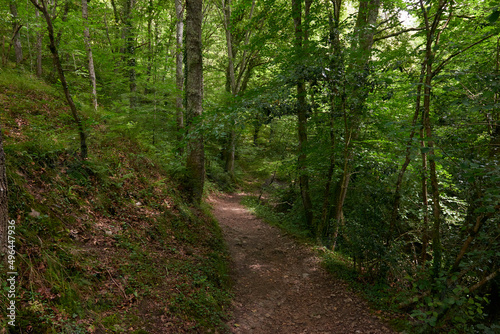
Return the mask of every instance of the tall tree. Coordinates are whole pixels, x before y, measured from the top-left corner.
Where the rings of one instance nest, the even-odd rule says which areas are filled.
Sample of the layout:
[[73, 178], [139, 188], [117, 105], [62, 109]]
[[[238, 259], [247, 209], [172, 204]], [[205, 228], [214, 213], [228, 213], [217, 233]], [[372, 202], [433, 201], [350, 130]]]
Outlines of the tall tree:
[[13, 44], [14, 46], [16, 61], [17, 64], [21, 63], [23, 59], [23, 54], [21, 41], [20, 36], [20, 31], [22, 26], [19, 21], [17, 6], [15, 1], [11, 0], [10, 3], [10, 10], [12, 17], [12, 21], [13, 35], [11, 41], [11, 45]]
[[204, 185], [205, 173], [205, 163], [203, 135], [200, 128], [201, 117], [202, 113], [203, 83], [202, 42], [202, 21], [203, 17], [202, 6], [203, 0], [186, 0], [186, 36], [185, 40], [186, 46], [186, 113], [188, 133], [187, 158], [187, 184], [189, 196], [191, 201], [196, 204], [200, 203], [202, 198]]
[[96, 78], [92, 50], [90, 39], [90, 33], [88, 23], [88, 0], [82, 0], [82, 15], [84, 22], [84, 40], [87, 51], [88, 63], [89, 77], [91, 82], [92, 90], [92, 98], [94, 109], [97, 111], [98, 106], [96, 84]]
[[35, 14], [37, 23], [36, 46], [36, 75], [41, 78], [43, 70], [42, 65], [42, 45], [43, 37], [42, 30], [39, 17], [40, 16], [39, 11], [38, 9], [35, 9]]
[[135, 42], [135, 34], [133, 22], [133, 17], [135, 2], [135, 0], [125, 0], [124, 3], [123, 24], [124, 22], [123, 35], [127, 66], [127, 74], [129, 82], [130, 96], [130, 108], [133, 109], [137, 106], [137, 98], [136, 93], [137, 89], [136, 74], [136, 62], [135, 51], [136, 47]]
[[[233, 3], [229, 0], [222, 0], [221, 5], [222, 18], [226, 40], [226, 45], [228, 61], [226, 73], [226, 91], [235, 97], [246, 91], [248, 81], [250, 78], [253, 70], [257, 65], [255, 61], [259, 50], [248, 50], [250, 38], [254, 30], [249, 27], [243, 32], [237, 31], [235, 25], [244, 21], [244, 14], [239, 14], [236, 20], [232, 14]], [[225, 169], [234, 181], [235, 157], [237, 136], [234, 123], [230, 125], [229, 138], [225, 150]], [[248, 22], [252, 21], [255, 9], [255, 0], [252, 0], [248, 17]], [[244, 48], [238, 60], [237, 58], [239, 48]], [[240, 13], [245, 11], [239, 9]]]
[[335, 212], [336, 231], [333, 237], [333, 250], [335, 247], [338, 230], [344, 215], [343, 209], [347, 194], [353, 166], [352, 167], [353, 144], [355, 140], [359, 137], [363, 111], [370, 89], [368, 80], [370, 72], [370, 67], [371, 53], [374, 41], [375, 29], [379, 13], [380, 5], [380, 0], [360, 0], [357, 15], [354, 32], [354, 40], [350, 50], [351, 56], [349, 66], [346, 70], [344, 85], [348, 88], [341, 94], [347, 100], [340, 103], [344, 126], [344, 142], [343, 155], [342, 174], [337, 185]]
[[[177, 90], [176, 95], [176, 109], [177, 121], [178, 141], [182, 143], [182, 132], [184, 128], [184, 117], [183, 94], [184, 82], [183, 59], [183, 55], [184, 51], [183, 49], [184, 27], [184, 15], [183, 0], [175, 0], [176, 22], [176, 86]], [[183, 147], [179, 144], [180, 146], [179, 152], [182, 154], [183, 152]]]
[[[297, 103], [299, 151], [298, 162], [299, 182], [302, 201], [304, 209], [306, 222], [309, 230], [313, 232], [313, 208], [309, 188], [309, 177], [306, 166], [307, 160], [306, 150], [307, 146], [307, 106], [306, 97], [307, 93], [304, 79], [301, 73], [297, 74], [296, 89]], [[292, 0], [292, 16], [294, 24], [294, 42], [295, 54], [297, 61], [306, 55], [304, 51], [304, 29], [302, 21], [302, 0]], [[306, 1], [306, 6], [310, 5], [311, 1]]]
[[44, 15], [47, 26], [50, 44], [49, 43], [49, 48], [52, 54], [54, 66], [57, 70], [66, 99], [70, 107], [71, 112], [78, 129], [80, 140], [80, 156], [83, 161], [87, 156], [87, 147], [86, 136], [82, 122], [77, 110], [75, 104], [69, 91], [69, 89], [60, 59], [56, 43], [52, 21], [52, 19], [47, 6], [46, 0], [30, 0], [33, 5]]

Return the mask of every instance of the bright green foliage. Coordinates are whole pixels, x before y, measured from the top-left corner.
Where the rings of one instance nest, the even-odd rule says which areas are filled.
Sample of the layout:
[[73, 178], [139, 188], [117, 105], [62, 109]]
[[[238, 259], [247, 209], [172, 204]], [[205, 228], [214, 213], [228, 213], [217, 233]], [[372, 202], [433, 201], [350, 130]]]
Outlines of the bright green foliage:
[[[306, 22], [309, 43], [299, 53], [294, 47], [294, 31], [290, 0], [232, 0], [229, 24], [233, 40], [235, 74], [249, 75], [244, 88], [237, 92], [230, 89], [228, 46], [221, 0], [206, 0], [202, 35], [204, 62], [204, 114], [190, 133], [183, 133], [185, 140], [201, 132], [205, 139], [206, 171], [210, 189], [233, 190], [240, 186], [264, 195], [259, 203], [249, 200], [257, 212], [279, 226], [335, 252], [325, 251], [327, 266], [349, 280], [366, 283], [367, 296], [381, 304], [411, 314], [412, 327], [425, 332], [493, 332], [498, 329], [499, 300], [500, 106], [499, 1], [463, 1], [435, 0], [381, 1], [376, 24], [366, 25], [359, 14], [360, 5], [378, 1], [313, 0]], [[88, 179], [98, 175], [103, 186], [119, 195], [96, 194], [96, 205], [110, 216], [131, 178], [139, 169], [126, 170], [116, 150], [112, 160], [103, 160], [99, 145], [111, 150], [123, 136], [132, 140], [136, 164], [144, 163], [143, 150], [179, 181], [185, 174], [184, 157], [177, 154], [186, 142], [180, 142], [175, 123], [175, 13], [173, 1], [136, 1], [129, 17], [125, 0], [89, 2], [89, 24], [97, 74], [98, 98], [104, 109], [98, 118], [91, 115], [80, 5], [70, 0], [67, 12], [61, 2], [54, 24], [60, 39], [58, 45], [77, 105], [86, 115], [85, 123], [95, 150], [88, 165], [64, 165], [67, 171], [57, 191], [69, 205], [82, 205], [81, 188], [96, 186]], [[70, 157], [75, 153], [70, 119], [59, 100], [46, 97], [58, 89], [48, 50], [42, 48], [43, 78], [54, 85], [49, 86], [30, 79], [16, 84], [24, 90], [35, 91], [41, 102], [21, 97], [10, 110], [14, 117], [1, 117], [2, 128], [18, 129], [17, 118], [31, 109], [29, 137], [37, 134], [38, 142], [28, 140], [7, 146], [6, 153], [20, 165], [33, 163], [38, 174], [61, 165], [61, 155]], [[217, 318], [224, 293], [209, 295], [219, 278], [207, 268], [174, 264], [169, 270], [188, 273], [198, 286], [195, 292], [187, 289], [187, 281], [178, 282], [172, 301], [174, 311], [199, 320], [205, 325]], [[45, 31], [41, 19], [36, 19], [34, 8], [22, 2], [18, 6], [25, 59], [17, 70], [35, 72], [37, 32]], [[23, 190], [26, 185], [22, 175], [10, 172], [11, 211], [30, 210], [39, 200]], [[307, 84], [307, 146], [298, 151], [296, 82], [302, 80]], [[299, 186], [298, 155], [307, 156], [305, 165], [313, 207], [314, 228], [306, 226]], [[27, 220], [26, 236], [49, 235], [58, 230], [47, 216]], [[175, 238], [187, 245], [194, 244], [189, 228], [200, 227], [191, 218], [171, 220]], [[3, 68], [14, 67], [14, 52], [5, 41], [2, 79], [7, 87], [15, 77]], [[138, 260], [145, 256], [137, 243], [118, 238], [119, 246], [132, 251]], [[10, 35], [9, 7], [0, 7], [0, 29]], [[234, 143], [236, 166], [233, 176], [227, 173], [227, 152]], [[442, 14], [434, 35], [429, 35], [426, 19], [431, 23], [438, 12]], [[144, 180], [143, 197], [160, 181]], [[114, 327], [119, 319], [108, 313], [101, 321]], [[44, 103], [63, 112], [44, 115]], [[432, 198], [439, 198], [440, 213], [434, 215]], [[114, 305], [111, 299], [99, 306], [108, 311]], [[431, 74], [420, 70], [432, 61]], [[59, 257], [72, 253], [64, 245]], [[169, 228], [163, 225], [158, 233], [168, 235]], [[369, 33], [373, 32], [373, 47], [368, 47]], [[57, 263], [51, 261], [49, 273], [56, 271]], [[210, 263], [217, 267], [221, 262], [217, 257]], [[428, 123], [431, 134], [421, 132]], [[144, 282], [137, 281], [133, 287], [144, 287]], [[79, 317], [78, 306], [71, 306]], [[7, 89], [5, 95], [18, 94]], [[41, 307], [35, 303], [32, 312]]]

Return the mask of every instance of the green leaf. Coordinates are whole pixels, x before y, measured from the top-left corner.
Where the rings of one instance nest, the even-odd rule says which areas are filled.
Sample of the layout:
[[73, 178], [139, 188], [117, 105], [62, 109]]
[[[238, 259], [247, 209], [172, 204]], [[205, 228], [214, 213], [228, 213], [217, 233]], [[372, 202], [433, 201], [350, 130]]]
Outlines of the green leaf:
[[500, 15], [500, 11], [498, 10], [496, 10], [488, 17], [488, 21], [491, 23], [495, 23], [498, 19]]

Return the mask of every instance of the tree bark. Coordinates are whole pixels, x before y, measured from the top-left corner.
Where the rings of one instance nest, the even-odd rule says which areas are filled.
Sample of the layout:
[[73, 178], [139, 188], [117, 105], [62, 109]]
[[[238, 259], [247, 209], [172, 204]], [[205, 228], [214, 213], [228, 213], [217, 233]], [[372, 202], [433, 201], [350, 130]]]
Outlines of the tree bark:
[[[233, 36], [231, 24], [232, 15], [231, 8], [231, 0], [223, 0], [221, 8], [226, 39], [226, 47], [228, 62], [226, 73], [226, 91], [232, 94], [232, 96], [237, 96], [246, 90], [248, 81], [255, 66], [254, 60], [256, 56], [255, 53], [248, 55], [248, 50], [244, 50], [240, 61], [237, 64], [235, 59], [237, 51], [235, 51], [241, 42], [235, 42]], [[234, 171], [235, 169], [235, 156], [237, 140], [237, 134], [235, 128], [235, 124], [231, 124], [230, 134], [225, 149], [224, 147], [225, 169], [234, 182], [235, 179]], [[243, 43], [247, 47], [252, 30], [247, 30]], [[253, 16], [255, 5], [255, 0], [252, 0], [252, 4], [249, 16], [250, 21]]]
[[188, 130], [187, 161], [186, 165], [187, 169], [187, 188], [189, 199], [195, 204], [200, 204], [203, 193], [205, 175], [204, 156], [204, 144], [201, 129], [197, 129], [202, 113], [203, 83], [202, 48], [201, 42], [202, 22], [202, 0], [186, 0], [186, 108], [187, 124]]
[[[338, 227], [343, 218], [343, 207], [347, 192], [352, 169], [351, 159], [353, 150], [352, 143], [359, 135], [359, 129], [361, 122], [361, 117], [365, 102], [369, 92], [368, 81], [370, 56], [373, 45], [374, 28], [377, 20], [380, 6], [380, 0], [360, 0], [358, 14], [355, 27], [356, 35], [356, 39], [352, 51], [355, 56], [353, 61], [353, 65], [350, 69], [346, 76], [354, 82], [348, 83], [344, 82], [344, 89], [347, 83], [351, 87], [355, 87], [350, 91], [345, 91], [342, 93], [348, 101], [350, 112], [347, 114], [347, 106], [343, 108], [344, 128], [344, 154], [343, 171], [340, 181], [340, 192], [335, 205], [335, 219]], [[334, 238], [334, 246], [336, 241]]]
[[57, 70], [66, 99], [70, 107], [71, 112], [78, 129], [80, 140], [80, 156], [82, 160], [85, 160], [87, 156], [87, 152], [86, 135], [79, 115], [70, 93], [60, 60], [56, 44], [52, 22], [51, 18], [46, 5], [45, 0], [40, 0], [40, 4], [38, 4], [37, 0], [30, 0], [35, 7], [41, 11], [45, 18], [50, 41], [49, 48], [52, 54], [54, 65]]
[[[490, 146], [489, 155], [491, 159], [498, 158], [500, 155], [500, 111], [497, 110], [492, 112], [493, 113], [489, 115], [491, 126], [490, 142]], [[500, 70], [500, 36], [497, 40], [496, 52], [495, 69], [495, 74], [498, 76], [500, 73], [499, 68]], [[500, 93], [496, 92], [494, 96], [494, 104], [497, 105], [500, 100]]]
[[423, 218], [422, 240], [421, 261], [422, 265], [426, 264], [427, 256], [427, 249], [429, 242], [429, 227], [428, 192], [428, 169], [427, 154], [425, 151], [425, 147], [424, 120], [424, 113], [422, 113], [422, 126], [420, 130], [420, 136], [421, 156], [422, 160], [421, 179]]
[[425, 69], [424, 90], [423, 117], [423, 128], [427, 141], [432, 198], [433, 217], [432, 236], [433, 258], [433, 277], [437, 278], [441, 268], [442, 254], [441, 237], [440, 233], [441, 219], [440, 198], [435, 159], [436, 158], [430, 118], [431, 95], [435, 52], [433, 46], [439, 45], [439, 38], [440, 34], [444, 28], [438, 32], [438, 27], [444, 12], [448, 4], [448, 0], [440, 0], [432, 22], [432, 24], [429, 19], [429, 14], [422, 0], [420, 0], [420, 6], [423, 13], [426, 27], [426, 47], [424, 63]]
[[136, 76], [136, 72], [135, 65], [136, 67], [135, 50], [135, 38], [133, 25], [132, 20], [132, 14], [135, 4], [135, 0], [125, 0], [124, 13], [123, 18], [124, 26], [123, 36], [125, 44], [125, 50], [127, 62], [127, 74], [129, 81], [130, 98], [129, 101], [130, 109], [133, 110], [137, 105], [137, 98], [136, 93], [137, 89]]
[[41, 77], [43, 73], [42, 62], [43, 58], [42, 57], [42, 48], [43, 36], [41, 27], [39, 22], [39, 18], [40, 14], [38, 8], [37, 10], [36, 8], [35, 13], [37, 24], [37, 31], [36, 48], [36, 52], [37, 56], [36, 61], [36, 73], [37, 77]]
[[342, 5], [342, 0], [333, 0], [333, 11], [328, 6], [329, 16], [329, 38], [330, 52], [335, 55], [332, 59], [331, 63], [331, 67], [335, 76], [331, 78], [330, 87], [331, 91], [330, 104], [331, 108], [329, 118], [330, 145], [329, 164], [323, 198], [323, 202], [321, 214], [321, 219], [318, 223], [318, 227], [317, 238], [324, 238], [329, 242], [327, 237], [330, 223], [330, 190], [336, 162], [335, 155], [335, 141], [334, 118], [334, 112], [339, 109], [344, 113], [345, 101], [343, 94], [341, 95], [339, 91], [336, 87], [340, 85], [344, 73], [339, 30], [341, 9]]
[[[298, 123], [298, 152], [298, 164], [299, 182], [302, 202], [304, 209], [305, 219], [307, 228], [314, 234], [317, 233], [313, 227], [313, 218], [312, 204], [309, 187], [309, 176], [306, 170], [307, 166], [307, 156], [306, 152], [307, 146], [307, 118], [306, 91], [304, 79], [299, 75], [296, 84], [297, 107]], [[297, 63], [304, 55], [304, 31], [302, 21], [302, 0], [292, 0], [292, 16], [294, 23], [294, 32], [295, 36], [294, 43]]]
[[1, 128], [0, 124], [0, 256], [5, 255], [7, 250], [7, 243], [8, 221], [8, 189], [6, 173], [6, 167], [5, 156], [3, 148], [3, 137]]
[[20, 36], [20, 30], [21, 24], [19, 23], [18, 16], [17, 7], [15, 2], [11, 0], [10, 3], [10, 11], [12, 16], [13, 22], [12, 20], [13, 33], [12, 42], [11, 42], [14, 46], [16, 62], [16, 64], [20, 64], [22, 62], [23, 58], [23, 54], [21, 41]]
[[[184, 128], [184, 118], [183, 95], [184, 78], [183, 65], [183, 43], [184, 29], [183, 12], [184, 12], [182, 0], [175, 0], [176, 16], [177, 21], [176, 22], [176, 85], [177, 89], [176, 100], [176, 107], [178, 139], [179, 143], [182, 143], [183, 138], [182, 132]], [[182, 156], [184, 150], [183, 146], [179, 144], [179, 152]]]
[[459, 271], [460, 264], [470, 246], [475, 239], [479, 232], [481, 228], [486, 222], [490, 218], [492, 217], [500, 211], [500, 203], [495, 208], [494, 212], [491, 212], [475, 217], [476, 221], [475, 223], [473, 222], [474, 210], [476, 207], [474, 204], [469, 210], [469, 214], [466, 221], [466, 226], [471, 226], [469, 229], [469, 235], [463, 244], [459, 252], [456, 257], [453, 265], [450, 271], [452, 273]]
[[87, 52], [88, 61], [89, 77], [91, 82], [92, 92], [92, 100], [95, 112], [98, 108], [97, 92], [96, 87], [96, 78], [92, 50], [90, 40], [90, 34], [88, 24], [88, 4], [87, 0], [82, 0], [82, 15], [84, 22], [84, 40]]
[[[223, 8], [224, 24], [226, 39], [228, 62], [227, 74], [228, 76], [228, 84], [226, 88], [229, 88], [229, 92], [234, 96], [238, 95], [235, 73], [233, 45], [233, 39], [231, 29], [231, 0], [223, 0]], [[228, 146], [226, 149], [226, 153], [225, 170], [234, 182], [235, 177], [234, 173], [235, 163], [236, 135], [234, 124], [231, 124], [231, 128], [229, 136]]]

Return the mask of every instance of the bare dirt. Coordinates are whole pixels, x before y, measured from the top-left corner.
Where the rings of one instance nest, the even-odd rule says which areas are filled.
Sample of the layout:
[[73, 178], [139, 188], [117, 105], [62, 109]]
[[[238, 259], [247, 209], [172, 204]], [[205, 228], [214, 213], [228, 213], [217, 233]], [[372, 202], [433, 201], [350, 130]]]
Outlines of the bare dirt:
[[232, 258], [232, 276], [234, 283], [233, 318], [227, 323], [231, 333], [263, 333], [267, 334], [324, 333], [340, 334], [345, 333], [360, 333], [364, 334], [393, 333], [376, 315], [371, 313], [367, 303], [347, 289], [347, 285], [326, 272], [321, 266], [319, 257], [306, 246], [300, 244], [276, 228], [268, 225], [256, 217], [240, 204], [243, 194], [230, 194], [213, 198], [214, 214], [221, 226]]

